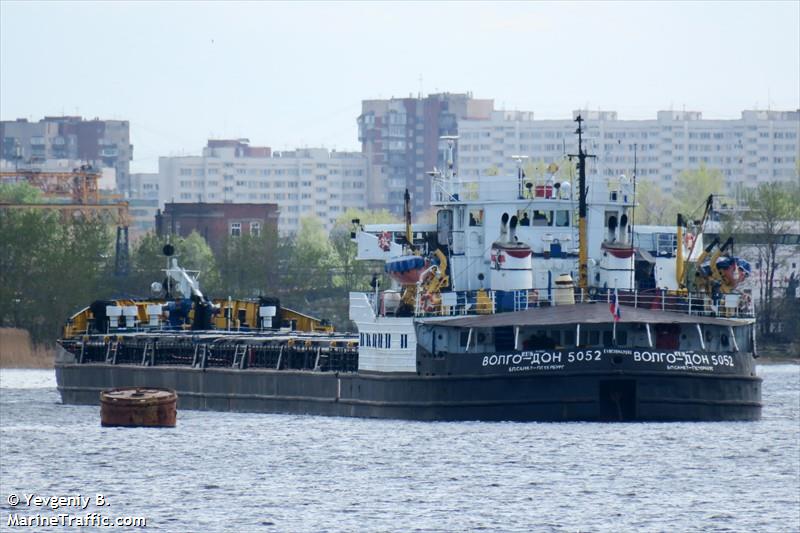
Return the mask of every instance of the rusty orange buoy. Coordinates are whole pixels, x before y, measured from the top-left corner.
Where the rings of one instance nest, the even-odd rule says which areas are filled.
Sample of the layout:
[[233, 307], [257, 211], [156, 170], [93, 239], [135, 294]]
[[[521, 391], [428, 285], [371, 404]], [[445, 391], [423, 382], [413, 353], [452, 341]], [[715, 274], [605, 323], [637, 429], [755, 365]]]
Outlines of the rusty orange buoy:
[[129, 387], [102, 391], [100, 395], [101, 403], [101, 426], [150, 427], [175, 427], [177, 411], [177, 395], [174, 390], [148, 387]]

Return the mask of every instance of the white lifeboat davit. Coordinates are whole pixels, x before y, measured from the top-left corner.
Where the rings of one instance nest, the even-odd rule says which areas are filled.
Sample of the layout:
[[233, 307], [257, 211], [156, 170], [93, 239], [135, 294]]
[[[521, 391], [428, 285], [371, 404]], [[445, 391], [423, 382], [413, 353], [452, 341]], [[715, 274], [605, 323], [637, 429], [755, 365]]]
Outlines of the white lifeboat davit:
[[[525, 243], [517, 241], [516, 235], [517, 217], [511, 217], [510, 224], [508, 214], [504, 213], [501, 219], [501, 232], [500, 239], [492, 244], [491, 255], [491, 267], [490, 282], [492, 290], [499, 290], [503, 291], [529, 289], [533, 288], [532, 263], [532, 249]], [[509, 230], [505, 228], [509, 223]]]

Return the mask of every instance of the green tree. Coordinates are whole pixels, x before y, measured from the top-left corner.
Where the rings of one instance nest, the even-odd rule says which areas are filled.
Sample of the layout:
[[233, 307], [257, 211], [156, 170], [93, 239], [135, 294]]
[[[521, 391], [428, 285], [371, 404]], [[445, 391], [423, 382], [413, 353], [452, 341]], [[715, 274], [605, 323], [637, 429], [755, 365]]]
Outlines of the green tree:
[[[164, 270], [167, 266], [167, 260], [163, 253], [163, 247], [167, 242], [167, 238], [157, 236], [153, 231], [140, 238], [131, 255], [132, 266], [131, 273], [124, 286], [129, 292], [140, 297], [149, 296], [149, 287], [152, 282], [157, 281], [161, 282], [165, 277]], [[208, 295], [213, 295], [220, 287], [220, 276], [213, 253], [202, 236], [198, 232], [193, 232], [185, 238], [175, 235], [171, 235], [169, 241], [175, 248], [175, 254], [180, 266], [188, 270], [199, 271], [199, 280], [202, 292]]]
[[277, 231], [267, 229], [258, 235], [244, 235], [237, 237], [228, 237], [219, 259], [223, 296], [247, 297], [254, 297], [262, 295], [273, 295], [277, 293], [280, 287], [278, 276], [279, 251]]
[[11, 184], [7, 183], [0, 183], [0, 203], [21, 204], [39, 203], [42, 199], [42, 195], [41, 190], [25, 182]]
[[376, 265], [371, 261], [356, 261], [357, 246], [350, 236], [353, 228], [353, 220], [358, 219], [361, 225], [370, 224], [377, 224], [400, 223], [398, 219], [387, 210], [373, 211], [351, 209], [344, 213], [337, 221], [330, 234], [330, 241], [333, 253], [333, 259], [337, 274], [334, 284], [344, 290], [344, 298], [351, 291], [365, 289], [373, 271], [376, 271]]
[[333, 277], [333, 269], [335, 265], [333, 250], [321, 221], [315, 217], [305, 217], [300, 220], [300, 229], [293, 241], [293, 246], [289, 260], [289, 264], [284, 273], [284, 288], [301, 292], [318, 291], [332, 287]]
[[636, 224], [651, 225], [668, 225], [675, 224], [676, 218], [676, 214], [674, 210], [674, 205], [671, 198], [665, 194], [659, 185], [650, 181], [642, 181], [637, 183], [636, 192], [636, 200], [637, 204], [634, 214], [634, 221]]
[[709, 195], [721, 195], [725, 190], [723, 175], [719, 170], [702, 165], [697, 169], [684, 171], [679, 174], [672, 189], [672, 194], [668, 195], [658, 183], [651, 181], [637, 180], [636, 191], [637, 206], [635, 212], [635, 223], [640, 224], [665, 225], [674, 225], [676, 221], [676, 216], [679, 212], [689, 219], [698, 219], [702, 216], [705, 203]]
[[0, 324], [27, 329], [35, 342], [51, 341], [58, 337], [61, 327], [68, 316], [97, 299], [105, 298], [110, 290], [111, 234], [106, 223], [97, 217], [88, 216], [66, 217], [53, 209], [0, 209], [0, 247], [3, 251], [0, 257]]
[[724, 179], [721, 171], [701, 165], [697, 170], [685, 170], [679, 174], [673, 188], [673, 196], [674, 202], [671, 208], [673, 219], [676, 213], [680, 213], [690, 218], [699, 218], [709, 195], [720, 195], [725, 192]]

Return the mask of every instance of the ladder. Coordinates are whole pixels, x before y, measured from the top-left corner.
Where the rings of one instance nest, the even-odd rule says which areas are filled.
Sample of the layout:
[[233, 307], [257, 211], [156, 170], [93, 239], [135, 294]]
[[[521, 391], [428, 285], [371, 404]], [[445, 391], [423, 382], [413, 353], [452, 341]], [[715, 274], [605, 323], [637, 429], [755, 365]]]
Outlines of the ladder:
[[109, 343], [107, 347], [106, 356], [105, 362], [107, 363], [116, 364], [116, 361], [119, 349], [119, 340], [114, 340]]
[[154, 366], [154, 348], [151, 342], [147, 342], [144, 347], [143, 350], [141, 364], [143, 366]]
[[245, 363], [247, 351], [248, 346], [244, 344], [236, 344], [235, 349], [232, 367], [237, 368], [243, 369]]
[[321, 363], [327, 362], [328, 358], [328, 354], [323, 354], [321, 349], [318, 345], [317, 349], [316, 358], [314, 367], [313, 371], [320, 371], [321, 367]]
[[205, 368], [206, 364], [207, 354], [207, 344], [196, 344], [195, 347], [192, 368]]

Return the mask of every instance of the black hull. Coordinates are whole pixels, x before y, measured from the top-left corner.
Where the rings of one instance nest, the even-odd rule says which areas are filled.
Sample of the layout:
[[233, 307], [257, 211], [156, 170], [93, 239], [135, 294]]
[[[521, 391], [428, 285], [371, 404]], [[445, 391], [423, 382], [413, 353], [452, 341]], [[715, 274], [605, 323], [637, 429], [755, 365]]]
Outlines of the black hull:
[[178, 409], [301, 414], [418, 420], [554, 421], [687, 421], [758, 420], [761, 415], [761, 379], [753, 375], [707, 374], [694, 372], [619, 370], [593, 370], [511, 375], [441, 375], [344, 373], [254, 369], [189, 368], [180, 366], [148, 367], [129, 365], [58, 363], [56, 367], [58, 389], [65, 404], [99, 404], [100, 391], [107, 388], [130, 386], [166, 387], [178, 391]]

